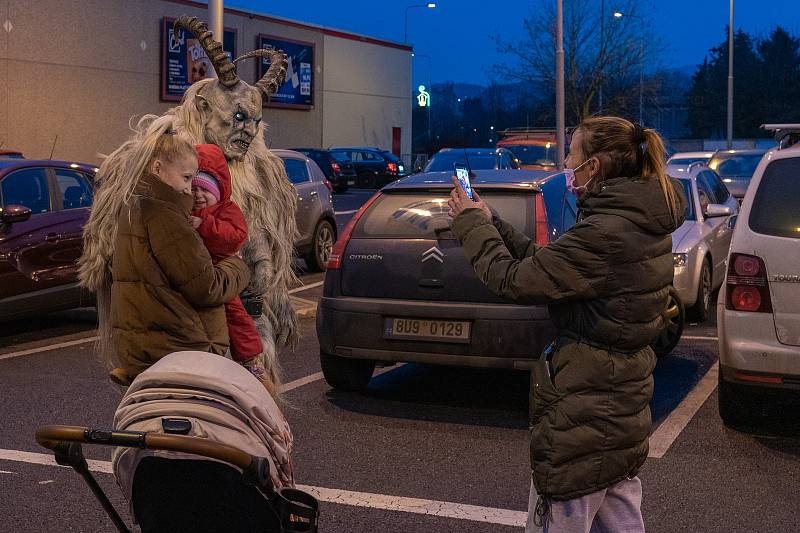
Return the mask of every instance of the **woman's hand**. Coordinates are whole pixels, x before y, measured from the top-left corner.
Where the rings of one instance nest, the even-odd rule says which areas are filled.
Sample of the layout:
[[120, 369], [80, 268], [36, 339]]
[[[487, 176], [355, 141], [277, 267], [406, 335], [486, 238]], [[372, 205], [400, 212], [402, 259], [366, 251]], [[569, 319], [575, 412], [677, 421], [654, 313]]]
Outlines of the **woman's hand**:
[[456, 218], [460, 213], [466, 209], [473, 208], [481, 209], [485, 215], [487, 219], [491, 220], [492, 214], [489, 208], [480, 198], [477, 192], [473, 188], [473, 196], [474, 200], [470, 200], [466, 192], [456, 177], [452, 176], [452, 180], [454, 184], [454, 188], [451, 192], [448, 202], [449, 209], [449, 214], [452, 218]]
[[202, 221], [202, 219], [198, 217], [194, 216], [189, 216], [189, 220], [193, 228], [196, 229], [201, 225]]

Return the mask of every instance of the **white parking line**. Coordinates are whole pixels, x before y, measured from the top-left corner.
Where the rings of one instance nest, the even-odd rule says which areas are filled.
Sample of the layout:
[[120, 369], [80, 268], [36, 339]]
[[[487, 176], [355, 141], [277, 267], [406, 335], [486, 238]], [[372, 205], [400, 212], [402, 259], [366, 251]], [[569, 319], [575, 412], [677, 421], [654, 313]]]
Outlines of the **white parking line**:
[[718, 337], [716, 336], [681, 336], [681, 340], [705, 341], [718, 341]]
[[292, 294], [317, 287], [318, 287], [324, 284], [324, 280], [322, 281], [317, 282], [307, 285], [305, 285], [300, 287], [294, 288], [288, 291], [288, 294]]
[[49, 345], [43, 346], [26, 350], [2, 354], [0, 354], [0, 360], [4, 360], [27, 355], [54, 350], [67, 347], [94, 342], [100, 337], [94, 336], [92, 337], [85, 338]]
[[[322, 372], [319, 372], [303, 377], [280, 386], [280, 392], [286, 392], [314, 382], [320, 380], [324, 377]], [[373, 377], [375, 377], [396, 369], [404, 365], [404, 363], [385, 367], [378, 370], [373, 373]]]
[[717, 386], [719, 367], [719, 363], [715, 362], [695, 387], [683, 400], [675, 410], [667, 417], [650, 437], [649, 442], [649, 458], [662, 458], [675, 440], [705, 402]]
[[[527, 517], [527, 512], [457, 503], [396, 496], [303, 485], [298, 485], [297, 488], [310, 492], [319, 500], [336, 504], [426, 515], [517, 527], [524, 527]], [[50, 466], [59, 466], [52, 455], [14, 450], [0, 449], [0, 460], [4, 460]], [[108, 461], [87, 460], [90, 471], [108, 474], [112, 473], [112, 463]]]

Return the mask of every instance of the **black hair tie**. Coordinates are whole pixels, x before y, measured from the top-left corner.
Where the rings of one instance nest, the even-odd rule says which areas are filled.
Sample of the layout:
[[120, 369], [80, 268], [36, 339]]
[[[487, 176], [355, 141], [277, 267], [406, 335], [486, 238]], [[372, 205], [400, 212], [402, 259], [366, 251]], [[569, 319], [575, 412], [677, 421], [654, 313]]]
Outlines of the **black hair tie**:
[[634, 123], [633, 126], [634, 127], [633, 134], [633, 139], [636, 144], [641, 144], [646, 142], [646, 137], [644, 128], [638, 123]]

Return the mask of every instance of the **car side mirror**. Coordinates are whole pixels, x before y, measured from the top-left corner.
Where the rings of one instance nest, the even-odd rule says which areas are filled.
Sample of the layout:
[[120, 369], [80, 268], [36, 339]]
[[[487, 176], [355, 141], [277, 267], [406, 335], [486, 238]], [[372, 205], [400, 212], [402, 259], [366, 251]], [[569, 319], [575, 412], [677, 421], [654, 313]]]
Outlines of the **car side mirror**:
[[0, 207], [0, 221], [4, 224], [12, 224], [27, 221], [31, 216], [32, 212], [30, 208], [24, 206], [12, 204]]
[[705, 210], [705, 216], [709, 218], [728, 216], [732, 215], [732, 210], [730, 207], [719, 204], [709, 204]]

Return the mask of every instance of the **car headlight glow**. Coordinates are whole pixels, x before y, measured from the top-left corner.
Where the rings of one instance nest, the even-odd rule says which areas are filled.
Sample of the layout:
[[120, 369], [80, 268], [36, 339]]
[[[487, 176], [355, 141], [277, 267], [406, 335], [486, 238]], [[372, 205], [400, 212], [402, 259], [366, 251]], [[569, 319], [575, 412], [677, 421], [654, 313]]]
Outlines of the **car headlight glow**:
[[688, 261], [688, 254], [684, 253], [673, 253], [673, 264], [675, 268], [679, 267], [683, 267], [687, 265]]

